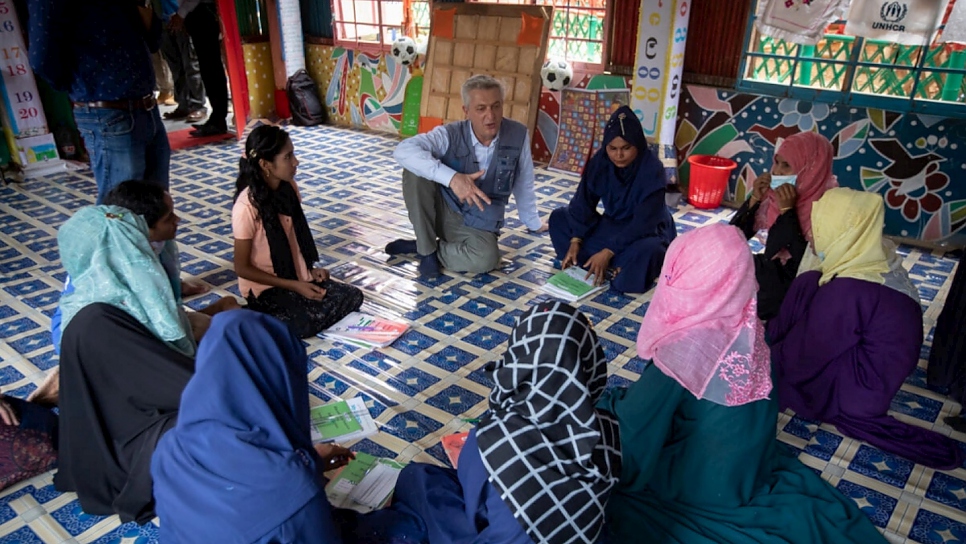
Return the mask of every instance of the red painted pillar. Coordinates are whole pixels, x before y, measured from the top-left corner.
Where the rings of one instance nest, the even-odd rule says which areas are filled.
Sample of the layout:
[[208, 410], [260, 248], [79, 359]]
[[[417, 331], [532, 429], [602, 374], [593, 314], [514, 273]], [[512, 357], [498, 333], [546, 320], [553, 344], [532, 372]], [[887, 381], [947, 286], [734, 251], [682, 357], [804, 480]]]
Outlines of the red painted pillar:
[[241, 139], [250, 114], [250, 110], [247, 78], [244, 61], [244, 56], [234, 0], [217, 0], [218, 9], [222, 26], [223, 41], [226, 53], [233, 108], [238, 139]]

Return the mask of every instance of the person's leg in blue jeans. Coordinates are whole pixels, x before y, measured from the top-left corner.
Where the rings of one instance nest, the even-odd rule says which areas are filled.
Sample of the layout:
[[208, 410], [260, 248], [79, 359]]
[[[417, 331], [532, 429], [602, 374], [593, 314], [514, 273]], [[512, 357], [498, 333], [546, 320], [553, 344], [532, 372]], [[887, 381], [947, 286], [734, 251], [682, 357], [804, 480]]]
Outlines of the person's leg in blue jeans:
[[142, 180], [155, 182], [167, 189], [169, 185], [170, 148], [160, 115], [156, 107], [150, 110], [133, 109], [129, 110], [98, 108], [76, 107], [74, 111], [75, 120], [91, 158], [91, 165], [98, 187], [96, 204], [100, 204], [109, 191], [124, 181], [133, 180]]
[[143, 112], [143, 127], [145, 131], [145, 168], [142, 180], [156, 182], [168, 190], [170, 185], [169, 177], [171, 150], [167, 133], [161, 117], [160, 111], [156, 107], [149, 111]]

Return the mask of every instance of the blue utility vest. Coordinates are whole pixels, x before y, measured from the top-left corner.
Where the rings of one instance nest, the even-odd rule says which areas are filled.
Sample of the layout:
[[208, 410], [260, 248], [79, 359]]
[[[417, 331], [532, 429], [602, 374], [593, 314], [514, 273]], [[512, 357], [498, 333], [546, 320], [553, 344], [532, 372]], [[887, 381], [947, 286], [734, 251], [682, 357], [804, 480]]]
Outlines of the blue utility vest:
[[491, 205], [485, 205], [482, 212], [474, 205], [461, 203], [459, 199], [449, 187], [442, 187], [443, 197], [451, 209], [463, 215], [466, 226], [482, 230], [498, 233], [504, 223], [505, 209], [517, 178], [519, 157], [526, 139], [527, 129], [522, 123], [503, 118], [496, 143], [497, 149], [493, 152], [490, 165], [479, 165], [474, 149], [471, 123], [467, 120], [450, 123], [445, 126], [449, 140], [449, 146], [445, 155], [440, 158], [441, 162], [459, 173], [472, 174], [485, 168], [485, 174], [476, 180], [476, 184], [491, 200]]

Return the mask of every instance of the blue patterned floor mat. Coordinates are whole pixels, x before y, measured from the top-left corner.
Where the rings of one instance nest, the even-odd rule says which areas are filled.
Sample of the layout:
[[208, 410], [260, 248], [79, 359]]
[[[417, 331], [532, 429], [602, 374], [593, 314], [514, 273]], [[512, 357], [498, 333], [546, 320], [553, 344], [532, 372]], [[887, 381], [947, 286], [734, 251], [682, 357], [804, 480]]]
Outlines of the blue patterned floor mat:
[[[390, 156], [396, 140], [382, 135], [332, 127], [291, 128], [300, 164], [298, 177], [306, 211], [323, 259], [334, 275], [365, 290], [368, 309], [404, 315], [414, 327], [391, 347], [367, 353], [319, 339], [310, 340], [307, 348], [314, 365], [308, 377], [314, 403], [362, 395], [382, 432], [351, 445], [354, 449], [401, 460], [447, 464], [439, 438], [468, 428], [464, 420], [483, 413], [490, 384], [481, 367], [500, 355], [516, 315], [543, 298], [538, 289], [554, 268], [549, 237], [527, 233], [511, 208], [501, 243], [504, 255], [500, 270], [477, 276], [448, 273], [432, 281], [419, 280], [413, 260], [389, 257], [381, 251], [388, 241], [412, 233], [399, 190], [400, 170]], [[89, 170], [0, 188], [0, 385], [5, 393], [24, 398], [42, 381], [44, 372], [57, 364], [47, 330], [64, 276], [56, 246], [56, 229], [78, 208], [92, 203], [95, 187]], [[966, 467], [943, 473], [914, 464], [841, 435], [833, 428], [786, 413], [779, 416], [778, 438], [799, 451], [802, 461], [855, 501], [892, 542], [948, 543], [966, 541]], [[176, 151], [172, 158], [172, 191], [181, 223], [179, 234], [184, 274], [210, 284], [212, 292], [189, 301], [188, 306], [199, 307], [219, 296], [238, 293], [232, 262], [230, 206], [240, 147], [234, 142]], [[73, 495], [55, 492], [51, 472], [6, 489], [0, 496], [0, 543], [150, 543], [158, 541], [157, 525], [120, 524], [116, 517], [86, 516]], [[927, 341], [919, 367], [892, 403], [895, 417], [965, 440], [942, 423], [942, 417], [959, 412], [959, 405], [926, 388], [924, 367], [933, 325], [949, 287], [956, 261], [927, 251], [902, 246], [901, 252], [924, 301]], [[644, 367], [634, 350], [634, 338], [651, 294], [633, 297], [605, 291], [580, 305], [595, 324], [609, 358], [611, 385], [625, 385], [635, 380]], [[570, 200], [577, 178], [537, 168], [537, 192], [542, 216]], [[674, 214], [680, 231], [729, 218], [731, 210], [704, 211], [683, 204]]]

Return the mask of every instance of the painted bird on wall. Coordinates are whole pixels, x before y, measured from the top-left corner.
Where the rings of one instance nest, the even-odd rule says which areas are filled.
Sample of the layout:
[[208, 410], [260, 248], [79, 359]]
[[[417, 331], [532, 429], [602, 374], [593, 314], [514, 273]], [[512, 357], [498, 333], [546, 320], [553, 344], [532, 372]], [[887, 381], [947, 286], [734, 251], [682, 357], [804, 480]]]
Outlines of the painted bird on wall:
[[949, 180], [948, 175], [940, 171], [939, 163], [945, 161], [944, 157], [931, 152], [914, 156], [897, 139], [873, 139], [868, 142], [879, 154], [891, 161], [886, 167], [880, 170], [861, 166], [860, 175], [862, 184], [866, 191], [884, 193], [885, 201], [890, 208], [900, 210], [908, 221], [918, 221], [922, 212], [932, 214], [938, 211], [944, 202], [938, 192], [948, 185]]

